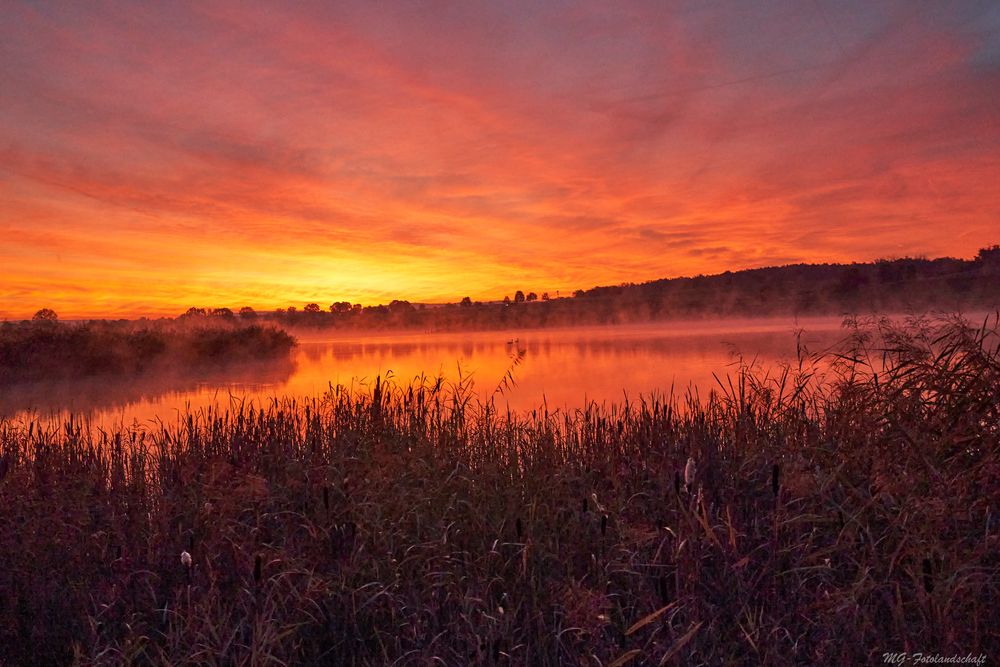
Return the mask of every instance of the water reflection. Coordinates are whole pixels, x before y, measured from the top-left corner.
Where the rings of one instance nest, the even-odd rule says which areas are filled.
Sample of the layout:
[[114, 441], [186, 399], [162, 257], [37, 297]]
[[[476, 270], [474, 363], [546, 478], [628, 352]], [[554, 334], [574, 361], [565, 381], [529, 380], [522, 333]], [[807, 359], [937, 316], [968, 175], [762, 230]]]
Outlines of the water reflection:
[[181, 369], [126, 377], [106, 376], [85, 378], [74, 381], [48, 381], [5, 385], [0, 392], [0, 416], [11, 417], [30, 413], [44, 417], [70, 413], [94, 417], [103, 422], [111, 421], [117, 414], [126, 423], [151, 420], [157, 417], [166, 419], [190, 403], [197, 405], [207, 404], [204, 398], [225, 399], [230, 395], [239, 396], [265, 395], [277, 387], [285, 386], [296, 371], [297, 365], [293, 358], [201, 369]]
[[[578, 407], [588, 400], [607, 402], [642, 394], [680, 392], [693, 386], [703, 394], [716, 384], [713, 374], [726, 375], [739, 353], [765, 367], [795, 360], [797, 328], [805, 331], [801, 339], [814, 350], [830, 345], [842, 336], [840, 318], [814, 318], [806, 321], [760, 320], [500, 332], [334, 336], [304, 332], [290, 362], [253, 364], [195, 374], [179, 371], [169, 375], [146, 376], [128, 381], [93, 379], [72, 383], [9, 386], [0, 398], [0, 415], [17, 416], [28, 410], [45, 417], [73, 411], [99, 423], [128, 423], [171, 419], [178, 411], [227, 402], [232, 395], [262, 402], [278, 396], [317, 396], [333, 384], [363, 384], [378, 375], [390, 375], [405, 383], [418, 376], [472, 377], [477, 393], [517, 409], [531, 409], [545, 401], [550, 408]], [[499, 395], [493, 395], [507, 372], [511, 371], [516, 384]]]

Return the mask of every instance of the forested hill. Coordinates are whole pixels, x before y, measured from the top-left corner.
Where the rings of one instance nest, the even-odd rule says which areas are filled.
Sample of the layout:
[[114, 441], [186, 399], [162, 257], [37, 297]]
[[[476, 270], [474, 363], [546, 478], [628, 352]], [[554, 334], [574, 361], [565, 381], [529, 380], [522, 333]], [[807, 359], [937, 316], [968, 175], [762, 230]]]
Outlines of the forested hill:
[[578, 292], [575, 298], [610, 307], [646, 314], [649, 318], [708, 315], [834, 314], [853, 312], [919, 311], [931, 309], [964, 310], [1000, 307], [1000, 247], [982, 249], [974, 260], [948, 258], [928, 259], [910, 258], [851, 264], [799, 264], [731, 272], [716, 275], [657, 280], [645, 283], [595, 288]]

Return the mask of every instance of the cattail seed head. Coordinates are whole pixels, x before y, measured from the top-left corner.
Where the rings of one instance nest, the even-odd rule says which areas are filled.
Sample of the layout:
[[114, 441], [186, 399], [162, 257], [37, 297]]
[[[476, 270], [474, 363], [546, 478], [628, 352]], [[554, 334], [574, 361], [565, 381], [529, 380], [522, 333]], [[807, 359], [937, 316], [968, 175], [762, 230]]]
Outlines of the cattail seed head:
[[608, 518], [607, 514], [603, 514], [601, 518], [601, 533], [602, 537], [606, 535], [607, 526], [608, 522]]
[[255, 558], [254, 570], [253, 574], [255, 583], [260, 583], [262, 572], [262, 557], [258, 554]]
[[928, 594], [933, 592], [934, 586], [932, 575], [932, 565], [929, 558], [924, 558], [922, 564], [924, 589]]
[[780, 489], [779, 481], [780, 469], [779, 464], [775, 463], [772, 468], [772, 491], [774, 496], [777, 497]]
[[689, 457], [684, 470], [684, 481], [686, 489], [690, 492], [691, 489], [695, 481], [696, 475], [696, 465], [693, 457]]
[[515, 523], [515, 527], [517, 536], [520, 540], [523, 534], [523, 527], [522, 522], [520, 517], [517, 517]]

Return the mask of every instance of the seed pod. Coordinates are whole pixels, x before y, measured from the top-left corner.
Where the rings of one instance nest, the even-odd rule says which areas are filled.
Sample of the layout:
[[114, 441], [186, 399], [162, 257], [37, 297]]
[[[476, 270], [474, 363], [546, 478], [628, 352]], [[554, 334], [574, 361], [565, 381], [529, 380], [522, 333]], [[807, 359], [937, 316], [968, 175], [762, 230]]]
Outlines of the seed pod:
[[772, 468], [772, 478], [771, 483], [773, 495], [777, 498], [780, 488], [779, 481], [780, 469], [779, 464], [775, 463]]
[[689, 457], [684, 470], [684, 481], [686, 489], [690, 494], [696, 478], [696, 464], [693, 457]]
[[517, 517], [515, 524], [516, 533], [519, 540], [523, 534], [523, 526], [520, 517]]
[[922, 563], [923, 575], [923, 584], [925, 591], [929, 594], [933, 592], [934, 586], [932, 575], [932, 565], [929, 558], [924, 558]]
[[581, 501], [581, 513], [586, 514], [588, 511], [588, 505], [587, 498], [584, 496]]
[[261, 579], [262, 571], [262, 559], [259, 554], [255, 556], [254, 570], [253, 574], [255, 583], [259, 583]]
[[606, 535], [607, 526], [608, 520], [608, 516], [604, 513], [601, 518], [601, 531], [602, 537]]
[[323, 488], [323, 504], [326, 512], [329, 512], [330, 507], [329, 494], [329, 488], [325, 486]]

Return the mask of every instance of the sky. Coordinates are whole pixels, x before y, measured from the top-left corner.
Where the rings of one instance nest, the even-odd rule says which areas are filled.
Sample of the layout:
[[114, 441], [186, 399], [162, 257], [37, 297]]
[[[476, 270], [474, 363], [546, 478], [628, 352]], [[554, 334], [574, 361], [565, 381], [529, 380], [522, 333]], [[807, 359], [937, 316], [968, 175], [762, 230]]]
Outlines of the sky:
[[178, 314], [190, 306], [273, 307], [342, 301], [381, 304], [396, 298], [424, 302], [497, 299], [518, 289], [566, 293], [578, 288], [797, 262], [845, 262], [914, 255], [969, 257], [1000, 240], [1000, 8], [997, 2], [846, 1], [464, 2], [53, 2], [4, 0], [0, 32], [0, 319], [26, 317], [42, 306], [77, 317]]

